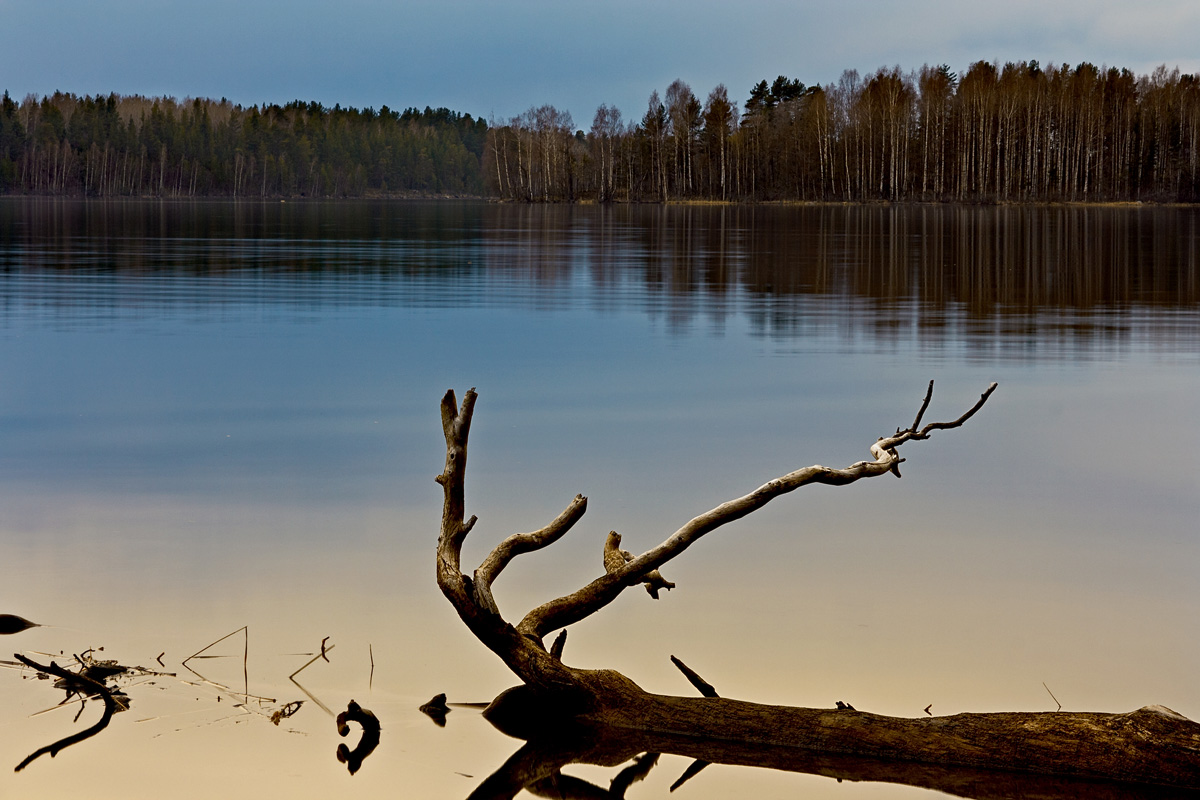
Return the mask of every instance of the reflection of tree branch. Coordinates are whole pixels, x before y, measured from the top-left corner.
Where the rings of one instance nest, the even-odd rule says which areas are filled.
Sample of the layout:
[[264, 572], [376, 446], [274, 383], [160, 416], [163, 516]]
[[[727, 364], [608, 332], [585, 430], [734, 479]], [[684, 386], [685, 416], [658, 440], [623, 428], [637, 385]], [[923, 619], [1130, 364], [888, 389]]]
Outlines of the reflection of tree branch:
[[557, 729], [526, 743], [471, 794], [469, 800], [509, 800], [525, 789], [539, 796], [595, 800], [615, 798], [619, 775], [611, 791], [559, 773], [572, 763], [616, 766], [644, 753], [631, 769], [642, 769], [661, 753], [697, 759], [685, 776], [690, 778], [709, 763], [756, 767], [825, 776], [836, 780], [885, 782], [931, 789], [955, 796], [980, 800], [1015, 800], [1034, 797], [1040, 800], [1074, 800], [1082, 796], [1094, 800], [1167, 800], [1174, 797], [1200, 800], [1200, 792], [1194, 790], [1114, 783], [1041, 775], [819, 753], [802, 748], [697, 739], [693, 737], [651, 733], [594, 725], [575, 725], [567, 730]]
[[64, 681], [68, 690], [77, 692], [84, 696], [99, 695], [104, 703], [104, 712], [99, 721], [90, 728], [64, 738], [50, 745], [41, 748], [30, 755], [17, 766], [14, 771], [19, 772], [40, 756], [48, 753], [53, 759], [62, 749], [94, 736], [107, 727], [113, 714], [120, 708], [109, 689], [103, 684], [88, 677], [65, 670], [52, 661], [49, 665], [42, 665], [19, 654], [15, 654], [15, 658], [40, 672], [54, 676]]
[[657, 764], [660, 754], [648, 752], [634, 759], [634, 763], [624, 769], [611, 781], [610, 792], [614, 798], [624, 798], [628, 789], [633, 783], [643, 780], [649, 773], [652, 768]]

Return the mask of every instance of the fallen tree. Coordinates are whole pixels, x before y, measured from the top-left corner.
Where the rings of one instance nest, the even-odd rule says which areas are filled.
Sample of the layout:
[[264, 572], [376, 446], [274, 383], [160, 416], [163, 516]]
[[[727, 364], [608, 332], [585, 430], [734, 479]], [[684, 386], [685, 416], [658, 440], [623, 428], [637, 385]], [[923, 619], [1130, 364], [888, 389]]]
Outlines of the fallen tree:
[[[577, 591], [532, 609], [515, 626], [503, 618], [491, 593], [494, 582], [514, 557], [550, 546], [567, 533], [586, 511], [587, 499], [578, 494], [557, 518], [539, 530], [507, 536], [469, 576], [461, 568], [461, 548], [477, 519], [465, 516], [465, 475], [470, 428], [477, 395], [468, 390], [460, 407], [452, 390], [441, 399], [441, 415], [446, 444], [446, 468], [436, 479], [445, 493], [437, 557], [437, 583], [472, 633], [507, 665], [523, 684], [498, 696], [485, 713], [502, 730], [530, 740], [542, 740], [548, 728], [579, 730], [582, 725], [594, 740], [606, 739], [604, 731], [617, 732], [617, 739], [676, 742], [707, 743], [709, 751], [738, 753], [736, 763], [753, 763], [752, 753], [777, 761], [780, 752], [797, 754], [799, 762], [816, 755], [867, 760], [873, 764], [907, 763], [976, 770], [997, 770], [1200, 789], [1200, 725], [1157, 705], [1126, 714], [1074, 713], [1061, 712], [969, 714], [915, 719], [892, 718], [847, 709], [812, 709], [771, 706], [715, 697], [672, 697], [650, 694], [616, 671], [572, 668], [562, 660], [563, 635], [548, 649], [544, 638], [597, 612], [630, 587], [644, 583], [653, 595], [667, 584], [658, 570], [703, 536], [766, 505], [775, 498], [814, 483], [842, 485], [890, 473], [900, 477], [900, 446], [964, 424], [984, 405], [997, 386], [993, 382], [970, 409], [953, 421], [921, 424], [933, 396], [932, 380], [913, 424], [875, 442], [870, 448], [873, 459], [837, 469], [816, 465], [793, 471], [691, 519], [658, 545], [637, 556], [619, 550], [620, 536], [611, 533], [603, 546], [605, 573]], [[688, 678], [703, 691], [704, 682], [692, 672]]]

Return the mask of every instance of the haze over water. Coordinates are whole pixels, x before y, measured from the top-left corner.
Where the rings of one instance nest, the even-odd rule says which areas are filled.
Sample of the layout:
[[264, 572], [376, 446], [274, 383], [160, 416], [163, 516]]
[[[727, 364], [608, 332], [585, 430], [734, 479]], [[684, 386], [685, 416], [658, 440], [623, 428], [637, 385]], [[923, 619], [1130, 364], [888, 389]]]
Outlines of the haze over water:
[[[911, 424], [931, 377], [937, 386], [926, 421], [958, 418], [993, 380], [1001, 387], [965, 427], [905, 445], [902, 481], [888, 476], [841, 488], [809, 487], [707, 537], [662, 571], [679, 585], [656, 602], [637, 589], [571, 630], [564, 660], [577, 666], [617, 668], [651, 692], [693, 694], [667, 658], [676, 654], [727, 696], [770, 703], [858, 709], [900, 716], [1002, 710], [1129, 711], [1155, 702], [1200, 720], [1198, 489], [1193, 455], [1200, 449], [1200, 211], [1179, 208], [731, 207], [510, 206], [479, 203], [117, 203], [0, 199], [0, 609], [49, 625], [3, 639], [5, 646], [49, 660], [104, 646], [104, 657], [173, 674], [127, 688], [133, 703], [101, 735], [0, 779], [0, 796], [182, 797], [290, 795], [465, 797], [518, 747], [467, 708], [455, 708], [441, 729], [415, 709], [439, 691], [459, 702], [487, 701], [515, 680], [467, 631], [438, 592], [433, 574], [444, 450], [437, 404], [446, 388], [479, 390], [467, 478], [467, 513], [480, 516], [463, 558], [473, 567], [503, 535], [542, 527], [578, 492], [589, 496], [589, 514], [561, 543], [513, 563], [495, 589], [508, 620], [599, 575], [604, 534], [617, 529], [634, 553], [652, 547], [692, 516], [802, 465], [844, 466], [866, 457], [875, 438]], [[9, 668], [0, 670], [0, 767], [95, 721], [99, 708], [54, 707], [63, 693]], [[728, 796], [874, 798], [926, 797], [924, 790], [713, 765], [675, 793], [703, 800]], [[335, 758], [334, 714], [353, 698], [382, 719], [382, 744], [353, 778]], [[666, 797], [688, 760], [667, 756], [628, 797]], [[617, 770], [576, 765], [565, 771], [606, 787]], [[302, 710], [275, 727], [266, 709], [304, 699]], [[289, 681], [326, 638], [336, 649]], [[202, 661], [180, 661], [245, 625]], [[237, 708], [241, 692], [278, 702]]]

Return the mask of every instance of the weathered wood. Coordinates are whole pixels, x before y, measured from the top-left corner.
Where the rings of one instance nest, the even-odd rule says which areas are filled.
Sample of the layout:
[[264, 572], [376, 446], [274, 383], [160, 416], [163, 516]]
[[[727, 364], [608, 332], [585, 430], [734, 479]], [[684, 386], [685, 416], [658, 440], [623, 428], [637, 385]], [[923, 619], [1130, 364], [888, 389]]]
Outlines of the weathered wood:
[[[712, 763], [754, 763], [758, 755], [808, 762], [825, 757], [868, 759], [872, 762], [936, 765], [945, 769], [1019, 770], [1034, 774], [1166, 785], [1200, 790], [1200, 725], [1159, 706], [1125, 714], [1061, 713], [958, 714], [951, 717], [892, 718], [857, 711], [769, 706], [716, 697], [688, 698], [650, 695], [619, 672], [570, 668], [544, 646], [543, 637], [595, 613], [689, 547], [701, 537], [760, 508], [777, 497], [813, 483], [840, 485], [890, 473], [899, 477], [899, 446], [966, 423], [985, 403], [997, 386], [993, 382], [969, 411], [951, 422], [921, 423], [932, 398], [932, 381], [912, 427], [880, 439], [869, 448], [874, 458], [839, 470], [817, 465], [796, 470], [693, 518], [659, 545], [635, 557], [619, 551], [620, 537], [613, 532], [606, 545], [605, 574], [578, 590], [531, 610], [516, 627], [504, 620], [491, 593], [491, 585], [514, 556], [553, 544], [586, 512], [586, 498], [579, 494], [545, 529], [508, 537], [489, 554], [472, 579], [460, 570], [461, 546], [477, 518], [464, 519], [467, 440], [476, 396], [471, 389], [459, 408], [452, 390], [442, 400], [442, 417], [447, 446], [446, 470], [437, 478], [445, 493], [437, 562], [438, 585], [473, 634], [503, 660], [525, 685], [501, 694], [484, 713], [497, 727], [524, 738], [538, 739], [550, 728], [584, 724], [599, 738], [618, 731], [623, 741], [645, 744], [638, 752], [674, 752]], [[502, 796], [514, 786], [531, 787], [554, 773], [522, 761], [518, 772], [485, 783], [482, 796]]]

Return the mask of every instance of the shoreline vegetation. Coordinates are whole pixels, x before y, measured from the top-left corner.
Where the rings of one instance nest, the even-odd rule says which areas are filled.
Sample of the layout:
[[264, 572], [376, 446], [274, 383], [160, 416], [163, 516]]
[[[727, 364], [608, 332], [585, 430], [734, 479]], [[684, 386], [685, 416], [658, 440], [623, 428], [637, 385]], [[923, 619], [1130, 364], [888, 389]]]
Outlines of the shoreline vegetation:
[[835, 84], [809, 86], [785, 76], [756, 84], [741, 107], [721, 84], [702, 102], [681, 79], [651, 94], [644, 114], [628, 122], [615, 107], [600, 105], [587, 132], [577, 127], [569, 113], [544, 104], [505, 121], [486, 120], [446, 109], [357, 109], [300, 102], [244, 107], [227, 101], [62, 93], [16, 101], [5, 91], [0, 102], [0, 194], [99, 198], [374, 199], [474, 198], [526, 202], [715, 204], [730, 203], [823, 204], [942, 202], [990, 204], [1188, 204], [1200, 202], [1200, 77], [1161, 66], [1143, 77], [1120, 68], [978, 61], [960, 76], [944, 65], [907, 72], [885, 67], [865, 77], [847, 70]]

